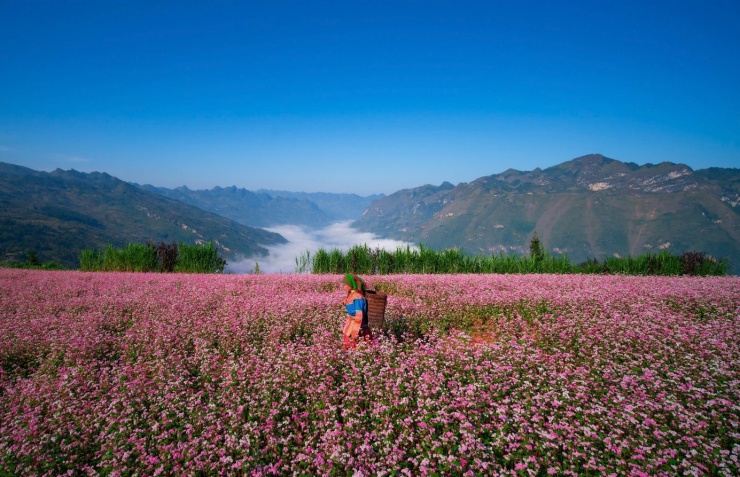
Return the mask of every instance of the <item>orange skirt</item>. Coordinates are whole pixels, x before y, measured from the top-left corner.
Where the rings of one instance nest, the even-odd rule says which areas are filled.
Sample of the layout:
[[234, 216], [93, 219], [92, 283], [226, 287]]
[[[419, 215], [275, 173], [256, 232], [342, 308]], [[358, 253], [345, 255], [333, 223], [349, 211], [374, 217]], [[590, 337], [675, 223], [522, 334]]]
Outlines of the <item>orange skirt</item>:
[[369, 328], [363, 330], [360, 323], [357, 322], [350, 317], [345, 324], [343, 332], [343, 348], [344, 350], [357, 348], [356, 347], [359, 340], [370, 341], [372, 338], [372, 334]]

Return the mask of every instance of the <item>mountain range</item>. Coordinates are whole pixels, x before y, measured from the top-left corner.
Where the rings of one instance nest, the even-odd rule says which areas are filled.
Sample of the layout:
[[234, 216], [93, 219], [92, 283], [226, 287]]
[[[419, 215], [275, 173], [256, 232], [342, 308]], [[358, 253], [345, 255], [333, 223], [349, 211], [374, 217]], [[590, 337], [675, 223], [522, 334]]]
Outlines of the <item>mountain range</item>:
[[669, 163], [638, 165], [591, 154], [542, 170], [523, 172], [512, 169], [455, 186], [446, 182], [438, 186], [427, 185], [399, 191], [375, 201], [353, 225], [358, 229], [386, 237], [425, 244], [435, 249], [458, 248], [467, 253], [525, 253], [534, 231], [552, 255], [566, 254], [574, 262], [615, 255], [624, 256], [667, 250], [678, 253], [697, 249], [718, 258], [727, 258], [737, 265], [740, 255], [740, 223], [738, 215], [740, 200], [740, 169], [713, 168], [695, 171], [686, 165]]
[[245, 225], [256, 227], [270, 227], [289, 224], [311, 227], [322, 227], [338, 221], [354, 220], [361, 216], [362, 212], [375, 200], [384, 195], [373, 195], [365, 197], [354, 194], [312, 193], [265, 190], [251, 191], [233, 186], [224, 188], [216, 187], [209, 190], [192, 190], [184, 186], [173, 189], [144, 185], [142, 189], [169, 197], [230, 219]]
[[199, 243], [211, 241], [218, 247], [222, 256], [228, 260], [234, 260], [242, 256], [266, 256], [267, 246], [286, 243], [285, 237], [259, 228], [250, 227], [174, 199], [147, 191], [104, 173], [82, 173], [74, 170], [64, 171], [42, 172], [6, 163], [0, 163], [0, 260], [21, 261], [25, 253], [34, 250], [43, 261], [54, 261], [68, 267], [77, 268], [79, 251], [86, 248], [101, 249], [110, 245], [122, 247], [129, 243], [144, 243], [148, 241]]
[[523, 172], [512, 169], [460, 184], [426, 185], [389, 194], [363, 197], [352, 194], [311, 193], [216, 187], [210, 190], [170, 189], [126, 183], [105, 173], [68, 171], [41, 172], [0, 162], [0, 260], [18, 261], [27, 251], [36, 251], [40, 258], [76, 268], [79, 251], [86, 248], [120, 247], [132, 242], [161, 241], [194, 243], [212, 241], [228, 261], [267, 255], [267, 247], [287, 243], [284, 237], [260, 228], [288, 224], [318, 228], [339, 220], [355, 220], [353, 227], [378, 236], [423, 244], [435, 249], [458, 248], [470, 254], [525, 253], [535, 230], [549, 254], [567, 255], [572, 262], [669, 250], [675, 253], [697, 250], [732, 261], [735, 272], [740, 269], [740, 169], [716, 168], [693, 170], [686, 165], [670, 163], [638, 165], [591, 154], [549, 168]]
[[686, 165], [667, 162], [640, 166], [592, 154], [548, 168], [524, 172], [512, 169], [455, 186], [446, 182], [438, 186], [427, 185], [399, 191], [374, 201], [352, 226], [384, 237], [421, 243], [436, 249], [457, 248], [469, 253], [525, 253], [535, 230], [548, 251], [554, 255], [566, 254], [572, 261], [579, 262], [591, 258], [603, 259], [611, 255], [623, 256], [668, 250], [675, 253], [698, 250], [719, 258], [726, 258], [736, 265], [740, 264], [740, 169], [712, 168], [694, 171]]

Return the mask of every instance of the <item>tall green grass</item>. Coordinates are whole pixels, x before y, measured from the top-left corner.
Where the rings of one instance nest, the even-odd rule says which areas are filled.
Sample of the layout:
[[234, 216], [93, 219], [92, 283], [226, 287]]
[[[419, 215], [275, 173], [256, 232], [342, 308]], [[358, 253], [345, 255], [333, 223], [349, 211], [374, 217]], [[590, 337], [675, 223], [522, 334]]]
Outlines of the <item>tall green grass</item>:
[[[150, 243], [144, 244], [132, 243], [118, 250], [111, 245], [102, 251], [90, 249], [85, 249], [79, 253], [80, 271], [156, 272], [173, 271], [183, 273], [222, 273], [227, 262], [218, 255], [218, 250], [211, 242], [201, 245], [190, 245], [183, 243], [166, 247], [157, 247]], [[174, 267], [170, 262], [175, 254]]]
[[602, 262], [591, 260], [581, 264], [572, 264], [566, 256], [555, 256], [545, 253], [528, 256], [507, 255], [475, 256], [465, 254], [458, 249], [437, 251], [422, 245], [418, 248], [398, 247], [394, 252], [378, 248], [372, 249], [365, 245], [356, 245], [345, 252], [335, 249], [328, 251], [322, 248], [312, 254], [309, 250], [296, 259], [296, 271], [300, 273], [328, 274], [355, 273], [368, 275], [405, 274], [493, 273], [506, 274], [547, 273], [617, 273], [635, 275], [727, 275], [729, 268], [727, 261], [714, 259], [699, 252], [688, 252], [678, 257], [664, 250], [658, 254], [648, 254], [636, 257], [610, 258]]
[[174, 267], [174, 271], [180, 273], [222, 273], [227, 262], [219, 256], [217, 249], [211, 242], [201, 245], [188, 245], [183, 243], [179, 246], [177, 259]]
[[157, 256], [154, 248], [144, 244], [132, 243], [120, 249], [117, 249], [111, 245], [102, 251], [96, 251], [88, 249], [82, 251], [79, 256], [80, 262], [80, 270], [87, 271], [111, 271], [134, 272], [148, 272], [159, 271]]

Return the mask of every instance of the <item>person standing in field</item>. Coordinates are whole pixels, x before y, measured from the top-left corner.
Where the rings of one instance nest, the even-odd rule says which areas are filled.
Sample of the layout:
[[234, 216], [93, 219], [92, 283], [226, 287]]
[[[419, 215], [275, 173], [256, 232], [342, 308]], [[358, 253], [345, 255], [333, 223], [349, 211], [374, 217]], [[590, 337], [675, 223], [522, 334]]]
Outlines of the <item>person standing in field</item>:
[[347, 293], [343, 303], [346, 309], [348, 316], [343, 329], [343, 347], [345, 350], [355, 348], [359, 338], [371, 339], [372, 337], [368, 322], [368, 306], [366, 296], [366, 286], [364, 281], [360, 276], [349, 273], [344, 276], [342, 283]]

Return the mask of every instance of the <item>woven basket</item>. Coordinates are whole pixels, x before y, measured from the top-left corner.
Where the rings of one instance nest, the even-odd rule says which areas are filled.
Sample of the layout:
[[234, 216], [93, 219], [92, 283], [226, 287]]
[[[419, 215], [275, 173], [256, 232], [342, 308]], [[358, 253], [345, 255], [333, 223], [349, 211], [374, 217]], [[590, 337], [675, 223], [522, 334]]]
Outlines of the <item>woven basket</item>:
[[382, 326], [384, 322], [384, 318], [387, 301], [387, 294], [381, 291], [366, 290], [366, 297], [368, 304], [368, 323], [370, 328], [378, 328]]

